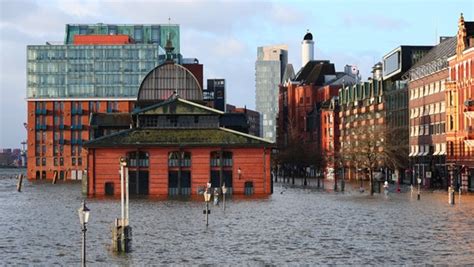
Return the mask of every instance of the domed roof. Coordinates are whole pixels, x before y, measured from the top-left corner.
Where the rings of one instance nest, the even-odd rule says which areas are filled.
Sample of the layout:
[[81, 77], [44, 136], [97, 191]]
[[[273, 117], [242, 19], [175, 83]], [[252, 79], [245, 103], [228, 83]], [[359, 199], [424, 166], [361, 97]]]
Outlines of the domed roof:
[[304, 37], [304, 40], [313, 40], [313, 35], [309, 32], [307, 32]]
[[189, 100], [202, 100], [202, 89], [196, 77], [186, 68], [178, 64], [168, 62], [158, 66], [149, 72], [142, 81], [138, 93], [137, 101], [156, 101], [165, 100], [174, 94], [178, 94], [181, 98]]

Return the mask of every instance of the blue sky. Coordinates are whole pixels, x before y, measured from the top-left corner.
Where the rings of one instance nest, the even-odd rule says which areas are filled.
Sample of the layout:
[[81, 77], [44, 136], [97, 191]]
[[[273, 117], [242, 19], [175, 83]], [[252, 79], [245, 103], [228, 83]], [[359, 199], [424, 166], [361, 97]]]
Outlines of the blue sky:
[[254, 68], [257, 46], [277, 44], [287, 44], [289, 48], [289, 60], [297, 69], [301, 66], [300, 43], [308, 28], [315, 38], [315, 58], [330, 60], [335, 63], [337, 70], [342, 70], [345, 64], [358, 65], [364, 80], [370, 75], [370, 67], [381, 59], [383, 55], [400, 45], [435, 45], [439, 36], [452, 36], [456, 34], [459, 15], [462, 11], [466, 20], [474, 21], [474, 1], [451, 0], [447, 1], [407, 1], [345, 1], [341, 0], [321, 1], [95, 1], [67, 0], [63, 1], [0, 0], [0, 148], [18, 147], [27, 134], [22, 125], [26, 120], [26, 44], [43, 44], [47, 41], [63, 41], [66, 23], [143, 23], [148, 24], [168, 22], [168, 16], [175, 23], [181, 25], [181, 50], [185, 57], [197, 57], [204, 66], [205, 78], [225, 78], [227, 82], [227, 102], [240, 106], [255, 107], [255, 81]]

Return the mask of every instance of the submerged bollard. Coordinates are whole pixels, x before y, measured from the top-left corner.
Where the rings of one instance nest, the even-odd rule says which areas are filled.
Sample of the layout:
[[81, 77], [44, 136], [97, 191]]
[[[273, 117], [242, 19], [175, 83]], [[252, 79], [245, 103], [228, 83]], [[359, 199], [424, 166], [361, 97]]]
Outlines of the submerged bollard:
[[454, 192], [455, 192], [452, 186], [451, 185], [448, 189], [448, 202], [450, 205], [454, 205], [455, 203]]
[[56, 184], [57, 180], [58, 174], [59, 173], [55, 172], [53, 177], [52, 184]]
[[19, 180], [17, 184], [17, 191], [20, 192], [21, 192], [22, 188], [23, 174], [19, 174], [18, 178]]

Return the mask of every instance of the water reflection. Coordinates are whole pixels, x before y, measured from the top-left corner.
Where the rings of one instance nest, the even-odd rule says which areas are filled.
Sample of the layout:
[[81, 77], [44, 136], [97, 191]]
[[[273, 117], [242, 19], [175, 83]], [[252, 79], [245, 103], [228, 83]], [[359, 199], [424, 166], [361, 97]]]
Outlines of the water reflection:
[[[192, 264], [279, 264], [295, 263], [356, 265], [435, 264], [465, 264], [474, 262], [474, 196], [465, 196], [452, 208], [447, 202], [447, 195], [439, 193], [423, 193], [420, 201], [416, 201], [416, 193], [411, 198], [409, 192], [389, 194], [387, 199], [383, 194], [371, 197], [356, 190], [342, 194], [314, 189], [293, 188], [276, 183], [275, 194], [267, 198], [252, 199], [242, 198], [228, 198], [225, 213], [221, 207], [211, 205], [212, 212], [209, 219], [209, 229], [205, 227], [202, 199], [188, 200], [132, 199], [130, 205], [130, 223], [133, 228], [133, 252], [122, 257], [110, 252], [111, 234], [110, 224], [120, 215], [120, 199], [88, 199], [88, 207], [92, 210], [88, 229], [88, 262], [101, 265]], [[0, 179], [0, 220], [2, 264], [65, 265], [80, 265], [81, 233], [76, 210], [81, 202], [80, 183], [32, 183], [26, 180], [22, 193], [16, 193], [16, 179]]]

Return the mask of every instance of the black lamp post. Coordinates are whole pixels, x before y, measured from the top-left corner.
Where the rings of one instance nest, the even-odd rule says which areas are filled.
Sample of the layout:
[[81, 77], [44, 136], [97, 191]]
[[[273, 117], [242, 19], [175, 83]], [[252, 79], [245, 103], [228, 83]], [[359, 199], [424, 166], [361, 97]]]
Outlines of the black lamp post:
[[85, 204], [83, 200], [82, 206], [78, 209], [78, 213], [80, 221], [80, 223], [82, 227], [82, 234], [83, 232], [82, 239], [82, 262], [81, 266], [85, 267], [86, 265], [86, 230], [87, 232], [86, 224], [88, 223], [90, 211]]

